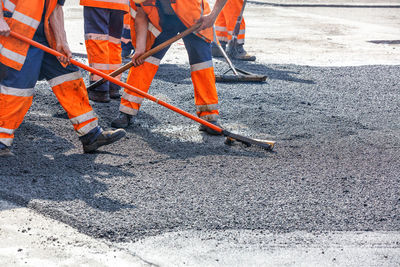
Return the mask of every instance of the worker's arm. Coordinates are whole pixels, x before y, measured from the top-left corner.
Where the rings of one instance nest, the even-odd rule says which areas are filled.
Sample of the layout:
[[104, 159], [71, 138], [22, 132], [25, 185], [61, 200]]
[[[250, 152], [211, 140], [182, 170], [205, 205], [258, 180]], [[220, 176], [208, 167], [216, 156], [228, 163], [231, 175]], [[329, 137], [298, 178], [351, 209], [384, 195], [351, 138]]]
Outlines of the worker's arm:
[[142, 59], [138, 59], [138, 56], [139, 57], [145, 53], [146, 49], [147, 36], [149, 20], [146, 13], [144, 11], [141, 7], [138, 7], [137, 12], [135, 19], [136, 42], [135, 52], [132, 58], [132, 61], [135, 67], [140, 65], [143, 64], [144, 60]]
[[216, 0], [214, 5], [213, 9], [209, 15], [202, 16], [197, 22], [200, 22], [201, 24], [200, 29], [198, 30], [203, 30], [207, 28], [209, 28], [213, 26], [218, 16], [225, 4], [226, 4], [227, 0]]
[[56, 42], [56, 50], [61, 53], [65, 55], [67, 57], [58, 57], [59, 61], [63, 63], [68, 63], [70, 57], [71, 59], [72, 55], [72, 54], [68, 45], [67, 40], [66, 34], [64, 26], [64, 18], [63, 9], [61, 5], [57, 4], [52, 14], [50, 15], [49, 22], [54, 34]]
[[[6, 22], [3, 15], [3, 11], [1, 9], [0, 12], [0, 35], [4, 36], [8, 36], [10, 34], [10, 30], [9, 26]], [[4, 1], [0, 0], [0, 9], [2, 5], [2, 2]]]

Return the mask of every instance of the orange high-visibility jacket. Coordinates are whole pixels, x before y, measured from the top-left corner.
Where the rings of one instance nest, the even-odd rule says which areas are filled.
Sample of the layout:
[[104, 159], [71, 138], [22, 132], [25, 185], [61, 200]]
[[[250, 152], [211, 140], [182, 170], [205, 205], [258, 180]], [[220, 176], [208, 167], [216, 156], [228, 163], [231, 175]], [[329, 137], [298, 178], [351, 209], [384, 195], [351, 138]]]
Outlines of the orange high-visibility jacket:
[[127, 0], [80, 0], [80, 5], [92, 7], [105, 8], [109, 9], [122, 10], [128, 12], [129, 12], [129, 1]]
[[[3, 11], [7, 11], [12, 13], [12, 18], [4, 17], [11, 30], [32, 39], [42, 18], [44, 3], [45, 0], [3, 0]], [[8, 66], [17, 70], [20, 70], [24, 64], [29, 47], [29, 44], [12, 37], [0, 36], [0, 62]], [[55, 49], [56, 44], [53, 32], [49, 25], [49, 17], [54, 10], [57, 4], [57, 0], [48, 0], [46, 4], [45, 22], [44, 24], [46, 37], [51, 48]]]
[[[187, 28], [191, 27], [202, 15], [207, 15], [211, 13], [210, 6], [206, 0], [171, 0], [171, 6], [178, 17]], [[139, 5], [143, 8], [149, 19], [149, 23], [148, 30], [151, 33], [147, 40], [147, 48], [151, 47], [154, 42], [155, 38], [161, 33], [162, 29], [160, 25], [160, 20], [155, 0], [147, 0]], [[212, 28], [209, 28], [196, 33], [196, 35], [208, 42], [211, 42], [213, 39], [213, 33]], [[135, 19], [136, 15], [136, 7], [134, 1], [130, 0], [131, 7], [130, 12], [133, 19]], [[134, 28], [131, 28], [132, 40], [134, 40], [135, 33]]]

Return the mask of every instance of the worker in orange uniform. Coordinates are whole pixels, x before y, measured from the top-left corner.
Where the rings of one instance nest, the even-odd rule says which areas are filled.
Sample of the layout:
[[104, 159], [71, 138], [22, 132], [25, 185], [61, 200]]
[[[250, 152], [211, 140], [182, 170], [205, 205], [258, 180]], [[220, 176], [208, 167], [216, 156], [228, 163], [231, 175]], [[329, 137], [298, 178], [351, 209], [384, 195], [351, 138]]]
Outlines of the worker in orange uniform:
[[[113, 131], [103, 131], [98, 124], [98, 119], [90, 106], [85, 85], [78, 68], [72, 65], [67, 66], [71, 53], [65, 35], [62, 6], [65, 0], [1, 0], [4, 12], [0, 12], [0, 62], [5, 65], [6, 73], [0, 84], [0, 157], [14, 156], [10, 149], [13, 140], [14, 133], [23, 121], [25, 115], [31, 106], [36, 82], [40, 79], [46, 79], [60, 103], [67, 113], [69, 118], [83, 145], [84, 152], [91, 152], [103, 145], [112, 143], [125, 136], [125, 131], [121, 129]], [[15, 32], [67, 55], [58, 59], [54, 56], [15, 38], [9, 36], [10, 29]]]
[[[129, 11], [129, 4], [128, 0], [80, 0], [80, 4], [84, 6], [84, 19], [85, 41], [88, 57], [89, 65], [94, 68], [107, 74], [111, 73], [120, 67], [122, 62], [121, 53], [121, 38], [123, 27], [123, 18], [125, 13]], [[93, 89], [88, 92], [90, 99], [97, 102], [109, 102], [110, 98], [119, 99], [120, 95], [120, 86], [107, 82]], [[102, 78], [99, 75], [91, 74], [89, 79], [91, 84]], [[121, 78], [119, 76], [115, 78]]]
[[[145, 51], [158, 45], [190, 27], [197, 21], [201, 23], [200, 31], [194, 34], [190, 34], [183, 38], [186, 49], [188, 53], [195, 98], [196, 112], [199, 117], [217, 125], [218, 113], [218, 97], [215, 82], [215, 78], [211, 52], [211, 42], [213, 38], [212, 27], [226, 0], [216, 0], [213, 10], [211, 11], [209, 5], [206, 1], [188, 0], [147, 0], [140, 4], [135, 4], [131, 1], [131, 13], [135, 23], [135, 53], [132, 58], [135, 67], [130, 70], [127, 81], [131, 85], [147, 93], [158, 68], [161, 60], [167, 51], [168, 47], [144, 60], [137, 59], [146, 52]], [[121, 99], [120, 114], [112, 123], [112, 127], [127, 128], [133, 121], [138, 112], [143, 99], [140, 95], [125, 89]], [[200, 131], [205, 131], [209, 134], [220, 134], [210, 128], [201, 125]]]
[[[222, 10], [217, 19], [215, 25], [216, 34], [219, 41], [221, 45], [224, 50], [229, 46], [228, 42], [232, 40], [232, 36], [237, 20], [240, 15], [244, 2], [243, 0], [228, 0], [225, 6]], [[256, 57], [248, 54], [245, 50], [243, 46], [245, 41], [245, 21], [243, 17], [240, 26], [240, 30], [237, 38], [237, 42], [232, 49], [229, 54], [235, 59], [245, 61], [255, 61]], [[223, 55], [219, 49], [214, 45], [213, 46], [212, 51], [213, 57], [223, 57]]]

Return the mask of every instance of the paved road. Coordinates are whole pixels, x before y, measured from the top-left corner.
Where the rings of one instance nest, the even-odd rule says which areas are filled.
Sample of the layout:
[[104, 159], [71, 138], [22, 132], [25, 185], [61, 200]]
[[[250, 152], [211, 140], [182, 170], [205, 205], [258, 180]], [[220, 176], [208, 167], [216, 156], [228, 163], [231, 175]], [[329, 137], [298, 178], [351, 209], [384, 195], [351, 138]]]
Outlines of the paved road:
[[[56, 100], [45, 83], [39, 83], [33, 107], [17, 134], [14, 151], [19, 158], [9, 161], [1, 160], [0, 196], [26, 206], [41, 214], [72, 226], [80, 232], [109, 243], [111, 247], [139, 257], [140, 264], [213, 266], [250, 265], [341, 265], [354, 266], [361, 262], [365, 265], [394, 266], [400, 264], [398, 236], [400, 227], [400, 170], [399, 49], [398, 43], [370, 43], [371, 40], [398, 40], [399, 9], [376, 9], [380, 19], [363, 9], [337, 10], [272, 7], [264, 4], [249, 4], [248, 14], [249, 36], [247, 46], [249, 51], [256, 52], [259, 59], [256, 63], [235, 63], [248, 70], [268, 75], [268, 82], [263, 84], [219, 84], [222, 124], [229, 130], [254, 137], [273, 139], [279, 141], [274, 153], [255, 148], [229, 147], [223, 144], [223, 138], [206, 136], [198, 132], [196, 124], [149, 102], [145, 102], [135, 127], [130, 128], [127, 140], [92, 155], [82, 155], [79, 143]], [[149, 92], [188, 111], [194, 112], [193, 98], [187, 61], [182, 45], [173, 46]], [[94, 105], [103, 125], [108, 125], [117, 112], [118, 102]], [[215, 61], [216, 71], [221, 73], [226, 67], [225, 62]], [[267, 29], [263, 17], [271, 18]], [[70, 23], [79, 23], [79, 18], [71, 19]]]

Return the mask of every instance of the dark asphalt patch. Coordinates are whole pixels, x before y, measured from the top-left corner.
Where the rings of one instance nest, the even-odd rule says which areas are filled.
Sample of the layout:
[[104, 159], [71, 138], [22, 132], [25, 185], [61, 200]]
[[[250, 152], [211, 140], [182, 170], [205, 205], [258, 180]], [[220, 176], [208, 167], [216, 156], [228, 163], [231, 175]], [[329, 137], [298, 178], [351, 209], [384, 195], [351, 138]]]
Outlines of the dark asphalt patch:
[[[70, 123], [60, 115], [64, 113], [46, 83], [38, 83], [33, 105], [16, 135], [13, 150], [18, 157], [10, 160], [1, 159], [0, 196], [24, 204], [46, 215], [67, 223], [92, 236], [122, 241], [127, 241], [169, 231], [195, 229], [254, 229], [284, 232], [297, 230], [312, 231], [391, 231], [400, 229], [400, 203], [399, 199], [400, 169], [400, 75], [400, 66], [324, 67], [248, 64], [239, 63], [238, 67], [270, 77], [265, 84], [218, 84], [220, 102], [221, 124], [229, 130], [246, 136], [263, 139], [272, 139], [278, 142], [274, 154], [253, 147], [225, 146], [223, 137], [211, 137], [199, 132], [196, 123], [149, 101], [144, 102], [136, 125], [128, 130], [128, 137], [121, 142], [100, 149], [100, 153], [85, 155]], [[149, 94], [169, 97], [169, 103], [195, 114], [190, 72], [186, 65], [162, 65], [150, 89]], [[100, 117], [100, 123], [108, 128], [111, 121], [117, 114], [119, 101], [104, 104], [94, 103], [94, 109]], [[221, 71], [227, 65], [216, 62], [216, 71]]]

